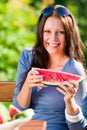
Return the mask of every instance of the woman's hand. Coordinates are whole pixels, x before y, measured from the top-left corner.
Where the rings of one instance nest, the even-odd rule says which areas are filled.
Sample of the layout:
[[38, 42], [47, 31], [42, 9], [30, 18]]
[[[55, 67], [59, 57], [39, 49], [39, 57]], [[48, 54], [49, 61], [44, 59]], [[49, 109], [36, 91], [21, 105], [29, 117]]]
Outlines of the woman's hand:
[[78, 86], [78, 82], [74, 81], [66, 82], [66, 81], [62, 83], [61, 82], [60, 87], [59, 85], [56, 89], [62, 93], [63, 95], [64, 93], [64, 99], [66, 107], [66, 112], [71, 115], [76, 115], [79, 111], [79, 107], [76, 102], [74, 97], [77, 92], [79, 84]]
[[28, 108], [30, 104], [31, 100], [32, 87], [38, 86], [39, 87], [44, 87], [44, 85], [40, 83], [43, 81], [43, 77], [41, 75], [40, 76], [36, 70], [30, 70], [27, 75], [26, 79], [22, 87], [22, 88], [17, 97], [17, 100], [21, 107], [26, 108]]
[[34, 70], [30, 70], [27, 75], [27, 77], [25, 81], [27, 84], [27, 86], [31, 87], [31, 88], [36, 86], [40, 87], [44, 87], [45, 86], [41, 83], [43, 80], [43, 76], [41, 75], [39, 75], [38, 71]]
[[77, 92], [78, 88], [78, 82], [77, 82], [73, 80], [69, 82], [67, 81], [65, 81], [61, 83], [60, 84], [56, 89], [61, 92], [61, 93], [65, 95], [64, 98], [66, 100], [70, 99], [70, 98], [74, 97]]

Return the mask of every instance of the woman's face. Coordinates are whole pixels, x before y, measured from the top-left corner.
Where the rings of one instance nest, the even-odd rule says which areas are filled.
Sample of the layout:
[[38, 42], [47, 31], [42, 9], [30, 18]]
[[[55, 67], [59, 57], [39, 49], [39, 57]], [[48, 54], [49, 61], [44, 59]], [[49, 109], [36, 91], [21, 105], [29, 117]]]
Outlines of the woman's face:
[[54, 16], [50, 17], [46, 20], [43, 30], [43, 44], [45, 48], [48, 52], [50, 54], [58, 54], [56, 53], [60, 54], [58, 53], [62, 54], [63, 53], [64, 55], [65, 40], [65, 33], [62, 21], [60, 21], [62, 20], [56, 17], [52, 17]]

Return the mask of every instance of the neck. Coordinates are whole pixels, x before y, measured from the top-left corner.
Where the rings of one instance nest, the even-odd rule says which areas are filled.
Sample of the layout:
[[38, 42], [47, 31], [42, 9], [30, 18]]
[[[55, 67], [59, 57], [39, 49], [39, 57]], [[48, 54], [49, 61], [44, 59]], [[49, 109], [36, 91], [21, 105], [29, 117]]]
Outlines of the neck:
[[48, 68], [49, 69], [61, 70], [66, 63], [68, 61], [69, 57], [65, 55], [54, 55], [56, 56], [52, 55], [50, 56], [50, 60]]

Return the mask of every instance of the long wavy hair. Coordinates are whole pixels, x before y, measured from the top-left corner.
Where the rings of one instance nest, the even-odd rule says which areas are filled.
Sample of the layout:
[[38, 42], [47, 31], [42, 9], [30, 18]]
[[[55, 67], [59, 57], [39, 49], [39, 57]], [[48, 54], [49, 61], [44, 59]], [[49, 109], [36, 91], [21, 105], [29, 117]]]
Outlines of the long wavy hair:
[[35, 67], [46, 68], [48, 67], [49, 61], [49, 55], [45, 48], [44, 49], [43, 42], [43, 31], [44, 25], [48, 17], [54, 16], [60, 18], [63, 24], [65, 32], [65, 36], [66, 40], [65, 50], [64, 50], [66, 55], [70, 57], [74, 58], [79, 61], [82, 62], [83, 60], [83, 52], [82, 50], [83, 46], [82, 42], [78, 28], [76, 21], [74, 17], [71, 13], [69, 15], [65, 16], [61, 16], [58, 12], [57, 8], [62, 7], [64, 6], [58, 5], [53, 5], [54, 10], [52, 12], [50, 15], [46, 15], [46, 17], [42, 12], [38, 20], [37, 27], [36, 38], [36, 42], [33, 48], [33, 60], [31, 66]]

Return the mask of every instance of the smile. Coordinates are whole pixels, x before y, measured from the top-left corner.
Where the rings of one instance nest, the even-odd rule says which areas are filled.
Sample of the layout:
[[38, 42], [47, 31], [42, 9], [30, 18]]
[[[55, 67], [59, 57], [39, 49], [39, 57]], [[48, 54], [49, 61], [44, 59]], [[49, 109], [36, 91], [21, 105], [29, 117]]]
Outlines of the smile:
[[61, 44], [57, 43], [59, 44], [55, 44], [49, 43], [48, 45], [51, 47], [57, 47]]

